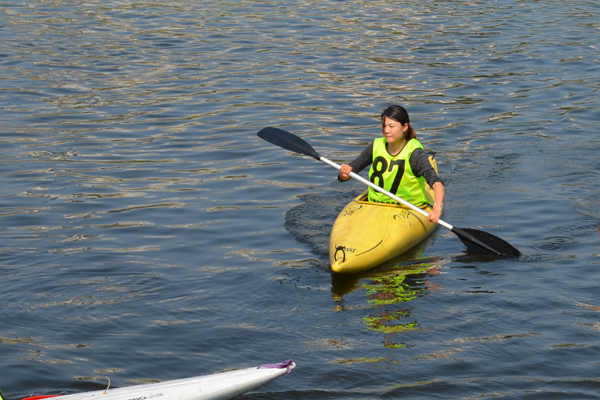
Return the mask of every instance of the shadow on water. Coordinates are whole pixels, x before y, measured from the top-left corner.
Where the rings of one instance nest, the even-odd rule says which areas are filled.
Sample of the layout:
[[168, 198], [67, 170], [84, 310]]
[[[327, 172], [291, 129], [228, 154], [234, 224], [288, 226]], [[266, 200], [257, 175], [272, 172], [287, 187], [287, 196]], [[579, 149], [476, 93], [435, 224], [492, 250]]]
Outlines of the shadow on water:
[[328, 260], [329, 248], [329, 240], [332, 227], [338, 215], [348, 202], [360, 194], [358, 190], [344, 192], [338, 191], [330, 191], [319, 193], [311, 193], [300, 196], [300, 199], [303, 203], [288, 210], [285, 214], [285, 219], [284, 226], [294, 237], [298, 241], [310, 245], [314, 254], [318, 255], [324, 260]]

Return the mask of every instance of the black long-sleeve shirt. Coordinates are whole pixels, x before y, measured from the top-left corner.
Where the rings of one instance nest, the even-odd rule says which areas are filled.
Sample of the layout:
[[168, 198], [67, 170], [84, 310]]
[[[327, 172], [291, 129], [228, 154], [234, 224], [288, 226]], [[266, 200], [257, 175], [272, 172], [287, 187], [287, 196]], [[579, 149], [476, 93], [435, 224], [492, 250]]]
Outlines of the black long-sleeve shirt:
[[[434, 182], [439, 182], [443, 184], [443, 182], [430, 163], [427, 153], [422, 148], [416, 148], [411, 155], [409, 161], [411, 168], [416, 177], [420, 177], [423, 176], [430, 187], [433, 187]], [[373, 158], [373, 142], [368, 146], [367, 146], [357, 158], [348, 164], [352, 167], [352, 172], [359, 174], [358, 173], [368, 166], [372, 164]], [[341, 180], [338, 173], [338, 180]]]

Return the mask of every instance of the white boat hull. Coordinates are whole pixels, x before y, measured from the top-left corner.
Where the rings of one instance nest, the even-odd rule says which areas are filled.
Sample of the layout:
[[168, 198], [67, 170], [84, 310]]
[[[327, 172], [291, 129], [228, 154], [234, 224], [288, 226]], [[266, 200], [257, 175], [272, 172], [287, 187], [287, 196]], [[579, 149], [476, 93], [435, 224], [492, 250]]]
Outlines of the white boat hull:
[[[288, 373], [296, 366], [290, 359], [288, 366], [280, 367], [255, 367], [197, 377], [111, 389], [58, 396], [62, 400], [221, 400], [230, 399], [257, 388], [279, 377]], [[33, 399], [37, 398], [29, 398], [24, 400]]]

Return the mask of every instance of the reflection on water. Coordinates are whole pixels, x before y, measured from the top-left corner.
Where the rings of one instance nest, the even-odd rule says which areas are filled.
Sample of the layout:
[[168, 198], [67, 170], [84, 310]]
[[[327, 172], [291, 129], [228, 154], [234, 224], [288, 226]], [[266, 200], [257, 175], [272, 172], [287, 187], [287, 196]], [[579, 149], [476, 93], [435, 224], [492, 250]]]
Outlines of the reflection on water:
[[[376, 279], [369, 284], [364, 284], [369, 300], [369, 304], [375, 309], [374, 313], [363, 318], [364, 323], [369, 329], [381, 332], [385, 334], [383, 345], [386, 347], [403, 347], [405, 346], [394, 341], [395, 336], [405, 331], [418, 329], [418, 323], [415, 321], [411, 321], [411, 310], [406, 303], [416, 298], [419, 290], [404, 283], [406, 276], [394, 276], [392, 277]], [[403, 303], [401, 308], [397, 307], [398, 303]]]
[[412, 263], [408, 266], [400, 267], [389, 267], [378, 272], [363, 273], [361, 277], [349, 277], [345, 275], [332, 275], [338, 277], [332, 282], [332, 286], [337, 288], [337, 294], [333, 294], [336, 301], [335, 311], [343, 311], [352, 308], [342, 297], [340, 288], [352, 288], [345, 291], [346, 295], [355, 290], [360, 291], [367, 300], [364, 310], [368, 310], [368, 315], [363, 316], [363, 323], [368, 330], [384, 333], [383, 345], [387, 348], [401, 348], [407, 345], [398, 341], [402, 339], [402, 333], [407, 331], [420, 329], [418, 322], [411, 315], [411, 309], [410, 302], [425, 295], [429, 292], [441, 289], [439, 285], [428, 280], [428, 278], [438, 275], [440, 266], [434, 262], [426, 263]]

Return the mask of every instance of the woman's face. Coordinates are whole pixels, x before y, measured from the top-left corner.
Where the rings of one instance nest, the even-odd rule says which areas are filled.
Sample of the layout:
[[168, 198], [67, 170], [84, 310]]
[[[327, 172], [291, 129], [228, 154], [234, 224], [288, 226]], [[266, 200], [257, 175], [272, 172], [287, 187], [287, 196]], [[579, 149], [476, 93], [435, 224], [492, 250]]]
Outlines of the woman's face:
[[393, 143], [404, 138], [404, 134], [408, 128], [408, 123], [403, 125], [399, 122], [395, 120], [385, 116], [385, 120], [382, 126], [382, 131], [383, 135], [386, 139], [387, 143]]

